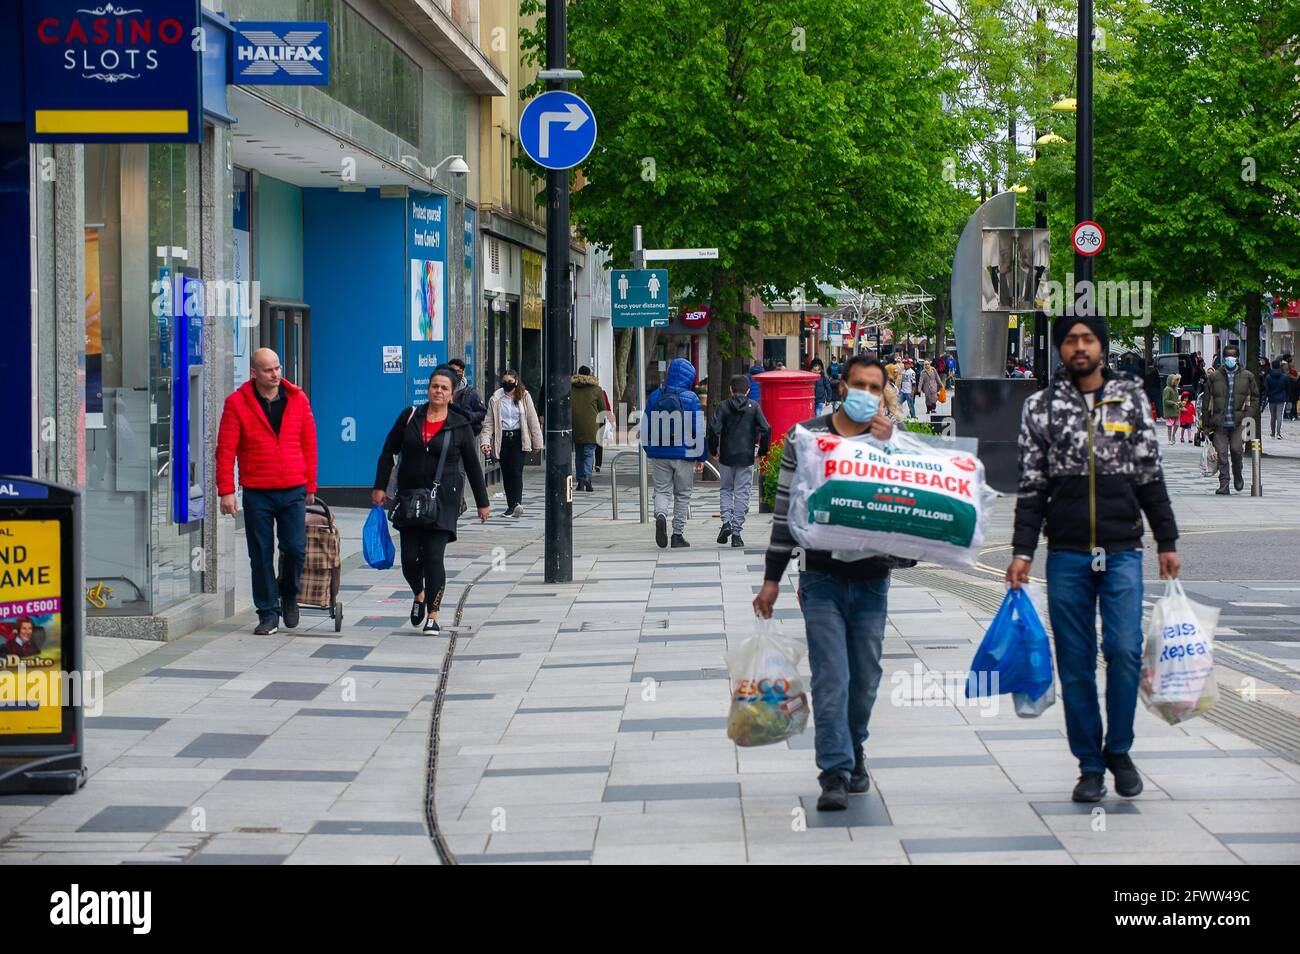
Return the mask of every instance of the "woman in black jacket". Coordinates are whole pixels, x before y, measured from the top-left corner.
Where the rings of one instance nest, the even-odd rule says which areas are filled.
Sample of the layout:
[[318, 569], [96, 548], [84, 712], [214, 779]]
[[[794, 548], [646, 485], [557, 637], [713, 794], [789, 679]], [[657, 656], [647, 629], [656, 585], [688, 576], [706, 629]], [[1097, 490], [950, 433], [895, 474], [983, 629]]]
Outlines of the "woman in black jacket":
[[[415, 596], [409, 619], [415, 627], [424, 621], [424, 633], [439, 633], [437, 615], [445, 586], [444, 554], [446, 545], [457, 538], [456, 529], [463, 476], [467, 477], [482, 522], [490, 515], [489, 502], [470, 418], [450, 405], [456, 383], [449, 368], [437, 368], [430, 377], [427, 404], [402, 410], [387, 437], [378, 461], [372, 498], [377, 505], [385, 503], [387, 486], [394, 463], [394, 455], [400, 454], [397, 478], [398, 501], [393, 524], [399, 528], [403, 573]], [[404, 492], [431, 490], [436, 487], [437, 517], [427, 525], [404, 526], [401, 517]]]

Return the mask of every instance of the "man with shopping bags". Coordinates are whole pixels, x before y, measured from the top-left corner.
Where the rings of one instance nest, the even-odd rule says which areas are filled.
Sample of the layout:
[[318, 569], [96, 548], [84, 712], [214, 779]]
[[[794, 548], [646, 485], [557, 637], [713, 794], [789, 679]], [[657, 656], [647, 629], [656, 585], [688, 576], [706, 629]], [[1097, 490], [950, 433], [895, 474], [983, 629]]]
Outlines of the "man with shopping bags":
[[[1142, 656], [1142, 513], [1149, 519], [1157, 545], [1161, 578], [1177, 578], [1181, 566], [1176, 551], [1177, 527], [1163, 477], [1158, 437], [1141, 381], [1105, 367], [1108, 332], [1103, 318], [1083, 317], [1054, 321], [1053, 340], [1062, 361], [1049, 386], [1025, 401], [1019, 438], [1019, 489], [1013, 537], [1013, 557], [1005, 576], [1011, 588], [1026, 584], [1040, 533], [1044, 528], [1049, 546], [1046, 568], [1049, 614], [1054, 633], [1069, 743], [1082, 772], [1071, 797], [1078, 802], [1097, 802], [1106, 795], [1105, 771], [1113, 773], [1117, 793], [1130, 798], [1142, 792], [1143, 782], [1130, 756]], [[1106, 662], [1106, 725], [1104, 735], [1096, 682], [1096, 614], [1102, 616], [1102, 652]]]

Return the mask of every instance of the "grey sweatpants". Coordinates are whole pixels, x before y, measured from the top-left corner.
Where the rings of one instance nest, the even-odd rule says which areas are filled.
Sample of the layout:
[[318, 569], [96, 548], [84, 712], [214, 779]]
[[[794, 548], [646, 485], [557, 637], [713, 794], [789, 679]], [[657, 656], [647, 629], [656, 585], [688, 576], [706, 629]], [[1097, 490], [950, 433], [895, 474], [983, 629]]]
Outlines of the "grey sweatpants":
[[721, 483], [720, 492], [720, 509], [722, 523], [738, 535], [742, 532], [744, 523], [749, 506], [753, 477], [753, 465], [745, 466], [733, 466], [719, 464]]
[[651, 458], [654, 491], [653, 511], [655, 516], [667, 515], [670, 495], [673, 499], [672, 533], [683, 534], [686, 524], [694, 477], [694, 461]]

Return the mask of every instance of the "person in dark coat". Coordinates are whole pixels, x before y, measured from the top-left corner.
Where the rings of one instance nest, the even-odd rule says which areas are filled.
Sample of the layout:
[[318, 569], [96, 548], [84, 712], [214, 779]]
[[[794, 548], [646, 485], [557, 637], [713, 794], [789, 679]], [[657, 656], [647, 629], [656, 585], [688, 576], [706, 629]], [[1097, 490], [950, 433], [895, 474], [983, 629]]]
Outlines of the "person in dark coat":
[[454, 358], [447, 362], [458, 378], [451, 405], [469, 418], [474, 435], [478, 436], [482, 430], [487, 408], [477, 390], [468, 384], [466, 377], [466, 366], [461, 358]]
[[593, 491], [591, 480], [601, 424], [600, 416], [606, 406], [605, 399], [597, 378], [593, 376], [589, 367], [584, 365], [571, 378], [571, 413], [573, 441], [575, 457], [575, 488], [587, 492]]
[[1270, 412], [1270, 435], [1281, 440], [1283, 412], [1288, 399], [1290, 380], [1288, 372], [1290, 368], [1285, 361], [1279, 361], [1276, 367], [1271, 368], [1264, 379], [1262, 390]]
[[735, 375], [729, 383], [730, 396], [717, 410], [709, 424], [707, 434], [709, 452], [719, 460], [721, 485], [720, 492], [720, 508], [723, 525], [717, 540], [718, 544], [726, 543], [729, 536], [733, 547], [743, 547], [742, 531], [749, 504], [756, 450], [759, 457], [766, 456], [770, 447], [771, 427], [757, 403], [747, 395], [751, 383], [746, 375]]
[[376, 505], [383, 505], [396, 454], [401, 456], [397, 475], [398, 513], [404, 492], [434, 489], [438, 503], [436, 521], [430, 526], [402, 526], [400, 516], [394, 520], [401, 537], [402, 571], [415, 597], [409, 618], [415, 627], [424, 621], [424, 633], [440, 633], [437, 617], [446, 581], [444, 558], [446, 544], [456, 540], [462, 478], [466, 478], [474, 495], [480, 520], [485, 522], [490, 514], [489, 500], [470, 419], [451, 404], [457, 378], [449, 368], [438, 368], [430, 375], [427, 404], [402, 410], [387, 436], [378, 460], [372, 498]]
[[809, 371], [819, 375], [818, 379], [814, 384], [814, 415], [819, 416], [830, 411], [829, 405], [834, 401], [835, 384], [826, 373], [821, 358], [814, 358], [810, 364]]

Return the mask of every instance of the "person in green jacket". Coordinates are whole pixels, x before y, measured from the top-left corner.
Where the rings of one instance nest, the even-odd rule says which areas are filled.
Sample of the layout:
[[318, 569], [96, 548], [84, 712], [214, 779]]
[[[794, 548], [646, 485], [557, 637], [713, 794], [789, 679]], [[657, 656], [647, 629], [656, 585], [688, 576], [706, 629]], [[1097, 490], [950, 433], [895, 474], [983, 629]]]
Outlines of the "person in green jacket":
[[589, 367], [584, 365], [578, 369], [578, 373], [571, 378], [571, 399], [572, 429], [575, 454], [575, 482], [577, 489], [590, 492], [594, 490], [591, 481], [595, 457], [595, 451], [599, 440], [600, 416], [605, 409], [605, 403], [598, 379], [593, 376]]
[[1175, 373], [1167, 376], [1166, 383], [1162, 393], [1163, 414], [1167, 428], [1168, 443], [1172, 445], [1175, 441], [1175, 436], [1178, 430], [1183, 405], [1179, 391], [1180, 375]]

